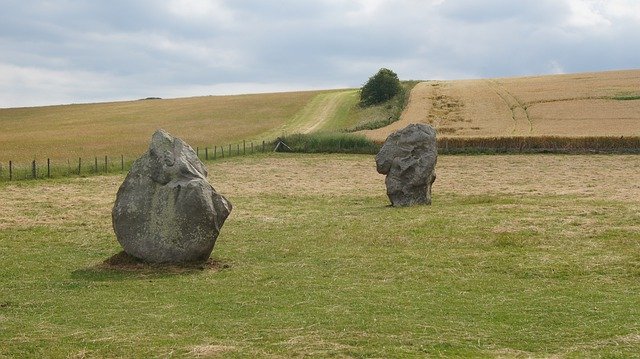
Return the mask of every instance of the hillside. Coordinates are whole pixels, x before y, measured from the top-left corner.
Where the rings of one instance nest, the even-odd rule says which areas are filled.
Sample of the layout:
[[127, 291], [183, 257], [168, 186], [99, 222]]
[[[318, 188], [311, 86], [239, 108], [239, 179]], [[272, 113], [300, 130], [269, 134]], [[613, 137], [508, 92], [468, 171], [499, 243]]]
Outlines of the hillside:
[[640, 136], [640, 70], [620, 71], [529, 77], [449, 81], [430, 81], [420, 83], [414, 87], [409, 102], [399, 121], [381, 129], [361, 132], [377, 141], [383, 141], [388, 134], [411, 123], [429, 123], [437, 128], [440, 135], [453, 137], [514, 136]]
[[[49, 157], [57, 163], [82, 157], [88, 159], [104, 156], [134, 158], [145, 150], [150, 134], [160, 127], [184, 139], [194, 147], [209, 147], [232, 144], [246, 140], [258, 143], [284, 135], [299, 133], [344, 131], [369, 122], [388, 118], [380, 112], [357, 107], [358, 92], [352, 89], [336, 90], [224, 96], [210, 96], [174, 99], [157, 99], [120, 102], [40, 107], [0, 109], [0, 162], [6, 166], [9, 160], [26, 164], [35, 159], [41, 163]], [[430, 123], [438, 129], [440, 137], [466, 138], [471, 137], [542, 136], [640, 136], [640, 69], [593, 73], [513, 78], [420, 82], [414, 87], [400, 120], [384, 128], [359, 132], [376, 141], [382, 141], [393, 131], [412, 123]]]
[[100, 156], [139, 155], [147, 146], [150, 135], [158, 128], [163, 128], [194, 146], [207, 146], [220, 145], [243, 140], [261, 140], [266, 137], [275, 137], [282, 132], [303, 130], [311, 127], [316, 119], [313, 111], [305, 110], [316, 97], [331, 94], [331, 90], [227, 96], [212, 96], [172, 99], [159, 99], [104, 103], [22, 108], [0, 109], [0, 161], [28, 161], [34, 159], [42, 160], [48, 157], [59, 159]]

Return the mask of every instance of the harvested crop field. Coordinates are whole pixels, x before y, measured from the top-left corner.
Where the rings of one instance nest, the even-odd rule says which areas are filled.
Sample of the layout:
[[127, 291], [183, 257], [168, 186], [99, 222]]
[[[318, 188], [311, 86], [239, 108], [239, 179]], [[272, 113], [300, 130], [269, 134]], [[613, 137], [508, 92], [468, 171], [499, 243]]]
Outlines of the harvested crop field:
[[469, 137], [536, 136], [640, 136], [640, 70], [621, 71], [530, 77], [450, 81], [429, 81], [414, 86], [409, 103], [402, 116], [400, 121], [382, 129], [363, 132], [376, 141], [383, 141], [389, 133], [410, 123], [428, 123], [434, 125], [442, 136]]

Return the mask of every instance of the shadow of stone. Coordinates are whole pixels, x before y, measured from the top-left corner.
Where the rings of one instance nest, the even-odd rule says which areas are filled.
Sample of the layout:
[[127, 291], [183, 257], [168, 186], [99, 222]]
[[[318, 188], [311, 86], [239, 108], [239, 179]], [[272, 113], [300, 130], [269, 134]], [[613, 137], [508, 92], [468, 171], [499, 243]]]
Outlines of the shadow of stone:
[[75, 270], [71, 273], [71, 278], [92, 281], [108, 281], [137, 280], [163, 278], [175, 276], [182, 276], [198, 274], [204, 272], [217, 272], [231, 268], [231, 264], [221, 260], [211, 258], [204, 262], [180, 264], [155, 264], [147, 263], [137, 258], [133, 257], [122, 251], [105, 260], [101, 263], [88, 267]]

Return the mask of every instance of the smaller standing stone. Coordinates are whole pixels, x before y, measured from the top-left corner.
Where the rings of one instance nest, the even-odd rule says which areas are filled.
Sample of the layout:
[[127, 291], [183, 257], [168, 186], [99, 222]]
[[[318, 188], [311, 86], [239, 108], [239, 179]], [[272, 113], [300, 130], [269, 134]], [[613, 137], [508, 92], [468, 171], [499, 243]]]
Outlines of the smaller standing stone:
[[410, 125], [389, 135], [376, 157], [377, 172], [387, 175], [385, 182], [388, 196], [392, 205], [397, 207], [421, 204], [431, 204], [431, 187], [436, 178], [435, 169], [437, 158], [436, 131], [431, 126], [423, 124], [410, 124]]

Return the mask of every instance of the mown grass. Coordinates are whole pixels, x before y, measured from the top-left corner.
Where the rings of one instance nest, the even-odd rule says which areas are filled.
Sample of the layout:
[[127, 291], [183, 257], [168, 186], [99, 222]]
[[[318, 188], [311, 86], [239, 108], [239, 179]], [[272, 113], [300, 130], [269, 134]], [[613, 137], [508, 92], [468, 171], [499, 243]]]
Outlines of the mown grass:
[[[32, 205], [1, 212], [10, 219], [0, 223], [0, 250], [4, 257], [0, 272], [0, 357], [157, 357], [161, 356], [284, 357], [311, 356], [329, 357], [546, 357], [632, 357], [640, 351], [640, 246], [638, 203], [583, 195], [515, 194], [498, 189], [482, 192], [482, 183], [468, 178], [467, 190], [455, 191], [448, 183], [435, 188], [433, 206], [402, 209], [388, 208], [381, 177], [367, 177], [373, 162], [371, 156], [281, 156], [247, 157], [210, 163], [213, 184], [233, 201], [234, 209], [218, 240], [213, 258], [222, 265], [215, 270], [175, 269], [114, 270], [99, 264], [120, 250], [110, 228], [110, 207], [121, 176], [11, 184], [0, 184], [0, 195], [11, 200], [31, 192]], [[520, 157], [475, 157], [473, 162], [490, 161], [479, 167], [496, 170], [490, 163], [528, 160]], [[451, 176], [451, 162], [463, 157], [442, 157], [442, 182]], [[592, 160], [581, 157], [556, 157], [559, 163], [588, 165]], [[598, 157], [595, 162], [616, 163], [616, 158]], [[59, 193], [71, 194], [61, 201]]]
[[[586, 154], [598, 153], [613, 154], [640, 154], [640, 137], [574, 137], [540, 136], [488, 137], [443, 137], [437, 138], [438, 154], [521, 154], [525, 153]], [[382, 144], [359, 134], [321, 131], [313, 133], [288, 135], [280, 137], [274, 141], [239, 142], [234, 144], [194, 149], [202, 161], [213, 161], [224, 158], [273, 152], [280, 140], [287, 145], [277, 151], [284, 152], [307, 153], [332, 153], [375, 154], [379, 151]], [[105, 157], [82, 158], [64, 161], [36, 162], [35, 173], [32, 162], [11, 162], [11, 171], [8, 162], [0, 163], [0, 181], [13, 181], [70, 177], [83, 177], [114, 173], [123, 173], [130, 169], [134, 159], [122, 157]]]

